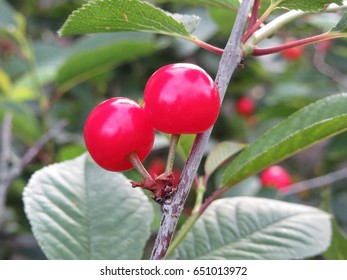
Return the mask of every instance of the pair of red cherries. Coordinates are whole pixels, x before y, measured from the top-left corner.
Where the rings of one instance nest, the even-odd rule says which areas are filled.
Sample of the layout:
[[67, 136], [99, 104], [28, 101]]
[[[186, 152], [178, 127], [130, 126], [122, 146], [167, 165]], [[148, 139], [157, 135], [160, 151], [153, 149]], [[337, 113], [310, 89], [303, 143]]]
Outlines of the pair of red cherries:
[[144, 92], [144, 108], [130, 98], [120, 97], [112, 98], [101, 103], [91, 112], [86, 121], [84, 131], [85, 144], [91, 156], [97, 164], [109, 171], [125, 171], [133, 167], [129, 159], [129, 155], [136, 154], [141, 162], [146, 158], [153, 146], [155, 134], [155, 130], [170, 134], [195, 134], [203, 132], [210, 128], [215, 122], [218, 116], [220, 108], [220, 97], [216, 84], [206, 71], [194, 64], [178, 63], [164, 66], [155, 72], [147, 82]]

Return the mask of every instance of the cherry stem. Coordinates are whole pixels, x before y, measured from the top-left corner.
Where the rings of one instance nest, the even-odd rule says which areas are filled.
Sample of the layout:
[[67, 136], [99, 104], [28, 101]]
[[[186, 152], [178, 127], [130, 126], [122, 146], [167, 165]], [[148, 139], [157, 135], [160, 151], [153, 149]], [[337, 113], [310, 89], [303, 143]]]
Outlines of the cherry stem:
[[342, 37], [346, 37], [346, 33], [323, 33], [325, 34], [321, 34], [306, 38], [299, 40], [293, 41], [276, 46], [275, 47], [265, 48], [254, 47], [252, 55], [257, 56], [259, 56], [271, 54], [280, 52], [287, 49], [299, 46], [302, 46], [327, 40]]
[[171, 137], [170, 143], [168, 156], [166, 166], [165, 172], [167, 173], [171, 173], [174, 165], [174, 163], [177, 147], [180, 138], [180, 134], [172, 134]]
[[191, 41], [200, 47], [209, 51], [216, 54], [221, 55], [223, 54], [224, 50], [225, 49], [222, 49], [207, 43], [198, 39], [199, 38], [193, 37]]
[[195, 203], [192, 212], [193, 216], [194, 215], [198, 213], [203, 201], [203, 198], [206, 191], [206, 186], [205, 182], [204, 177], [199, 177], [198, 180], [198, 182], [196, 190], [196, 198]]
[[[254, 33], [254, 40], [252, 40], [252, 43], [255, 44], [259, 43], [262, 40], [272, 35], [273, 34], [286, 24], [298, 18], [307, 14], [309, 14], [309, 12], [305, 12], [300, 10], [291, 10], [274, 19], [258, 30]], [[333, 4], [326, 7], [323, 11], [326, 12], [337, 12], [341, 10], [345, 10], [347, 7], [347, 3], [343, 3], [345, 4], [341, 6], [335, 5]]]
[[[254, 33], [254, 32], [258, 30], [258, 29], [261, 25], [271, 13], [276, 6], [275, 4], [271, 4], [261, 17], [251, 26], [243, 36], [241, 40], [242, 43], [245, 43]], [[256, 3], [256, 0], [255, 1]]]
[[144, 179], [152, 179], [152, 177], [151, 176], [143, 165], [138, 156], [136, 152], [134, 152], [128, 155], [129, 162], [130, 161], [134, 168], [143, 178]]
[[260, 0], [254, 0], [254, 4], [252, 10], [251, 16], [248, 27], [247, 31], [248, 31], [254, 26], [257, 21], [259, 12], [260, 4]]

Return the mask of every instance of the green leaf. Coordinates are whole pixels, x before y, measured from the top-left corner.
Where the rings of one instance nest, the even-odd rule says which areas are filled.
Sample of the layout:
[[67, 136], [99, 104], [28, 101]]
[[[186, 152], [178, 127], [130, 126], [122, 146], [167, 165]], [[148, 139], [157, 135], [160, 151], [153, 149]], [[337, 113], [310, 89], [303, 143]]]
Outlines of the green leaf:
[[210, 16], [215, 23], [218, 24], [220, 30], [223, 34], [228, 35], [229, 35], [233, 26], [233, 22], [235, 21], [237, 13], [235, 12], [224, 9], [216, 8], [210, 8], [208, 11]]
[[105, 171], [92, 162], [86, 154], [73, 160], [51, 165], [34, 173], [24, 191], [23, 198], [25, 206], [25, 211], [31, 224], [33, 232], [40, 246], [49, 259], [141, 259], [143, 249], [150, 234], [150, 227], [153, 217], [153, 209], [146, 195], [139, 189], [133, 189], [126, 177], [119, 173]]
[[167, 14], [173, 18], [178, 22], [179, 22], [183, 23], [185, 27], [188, 32], [194, 32], [199, 24], [201, 19], [199, 16], [193, 15], [187, 15], [179, 14], [177, 13], [173, 14], [166, 12], [166, 14]]
[[5, 95], [5, 96], [9, 94], [9, 90], [10, 91], [12, 86], [12, 82], [10, 76], [5, 71], [0, 68], [0, 94]]
[[41, 98], [40, 97], [39, 87], [41, 87], [53, 81], [55, 77], [57, 70], [57, 65], [46, 63], [48, 64], [37, 67], [36, 73], [32, 72], [27, 72], [19, 78], [17, 79], [9, 93], [10, 99], [18, 101], [28, 101], [33, 100]]
[[194, 135], [190, 134], [184, 134], [180, 136], [179, 142], [177, 148], [178, 155], [180, 156], [183, 161], [186, 161], [189, 155], [193, 144], [196, 136], [194, 133]]
[[55, 44], [37, 41], [33, 43], [33, 47], [35, 54], [36, 62], [36, 68], [34, 72], [30, 70], [23, 73], [20, 77], [16, 79], [14, 84], [9, 93], [11, 99], [19, 101], [33, 100], [38, 99], [40, 95], [38, 87], [43, 87], [49, 83], [53, 83], [59, 66], [65, 61], [68, 48], [59, 46]]
[[347, 238], [342, 232], [337, 223], [335, 219], [333, 219], [332, 223], [333, 235], [331, 244], [324, 254], [324, 257], [328, 259], [335, 260], [346, 260], [347, 258]]
[[209, 175], [213, 173], [215, 170], [232, 157], [244, 149], [246, 145], [243, 144], [230, 141], [225, 141], [220, 143], [209, 153], [204, 166], [205, 173]]
[[4, 0], [0, 0], [0, 30], [10, 30], [17, 29], [18, 26], [17, 25], [16, 17], [18, 16], [17, 12], [5, 1]]
[[3, 0], [0, 0], [0, 34], [2, 33], [6, 35], [10, 35], [17, 43], [21, 43], [21, 41], [25, 35], [26, 24], [26, 20], [24, 16], [13, 9], [13, 7]]
[[[208, 41], [218, 32], [218, 27], [214, 21], [213, 22], [205, 8], [197, 7], [190, 7], [182, 10], [181, 13], [192, 14], [197, 15], [200, 19], [200, 23], [194, 31], [194, 36], [198, 38], [201, 41]], [[178, 39], [180, 38], [175, 38], [173, 45], [175, 53], [180, 57], [187, 57], [191, 55], [201, 48], [196, 44], [192, 44], [191, 41], [184, 40]], [[226, 10], [229, 11], [231, 10]]]
[[[91, 33], [102, 32], [111, 32], [134, 31], [149, 32], [174, 36], [189, 39], [191, 35], [182, 22], [178, 22], [174, 17], [162, 10], [153, 6], [145, 1], [137, 0], [95, 0], [85, 4], [79, 9], [72, 13], [59, 31], [60, 35], [67, 35]], [[184, 22], [186, 22], [188, 16], [185, 15]], [[196, 20], [196, 16], [190, 16]]]
[[141, 57], [147, 56], [158, 50], [158, 47], [153, 39], [149, 34], [127, 33], [120, 34], [97, 34], [83, 38], [77, 43], [69, 57], [61, 66], [58, 71], [56, 79], [59, 86], [59, 91], [64, 92], [77, 84], [89, 79], [123, 63], [132, 61]]
[[277, 6], [278, 7], [294, 10], [299, 10], [311, 12], [317, 12], [325, 8], [325, 6], [330, 4], [335, 3], [339, 5], [343, 5], [342, 0], [304, 0], [306, 1], [298, 0], [271, 0], [272, 4]]
[[228, 167], [225, 172], [223, 179], [223, 186], [230, 186], [260, 171], [268, 166], [280, 161], [318, 142], [347, 130], [347, 94], [338, 94], [320, 100], [298, 111], [262, 135], [239, 155], [235, 159]]
[[232, 259], [300, 259], [310, 257], [321, 253], [329, 246], [331, 234], [330, 223], [330, 216], [324, 212], [315, 208], [296, 204], [261, 198], [240, 197], [216, 200], [208, 207], [176, 250], [176, 258], [181, 259], [207, 259], [211, 260]]
[[330, 32], [346, 32], [347, 30], [347, 12], [345, 12], [342, 16], [338, 23], [337, 24]]
[[213, 7], [227, 9], [232, 9], [236, 10], [239, 8], [240, 2], [239, 0], [155, 0], [156, 3], [166, 3], [170, 2], [180, 4], [186, 4], [196, 6]]
[[8, 100], [9, 99], [0, 98], [0, 118], [1, 120], [6, 113], [11, 113], [13, 117], [12, 124], [14, 134], [22, 140], [26, 145], [31, 146], [41, 136], [42, 132], [37, 116], [35, 113], [27, 104]]
[[260, 180], [258, 176], [252, 176], [234, 186], [222, 195], [223, 198], [230, 197], [251, 196], [255, 196], [262, 191], [262, 186]]
[[[346, 260], [347, 258], [347, 237], [344, 235], [337, 222], [336, 217], [333, 217], [332, 222], [332, 240], [330, 245], [328, 249], [325, 251], [324, 256], [325, 258], [333, 260]], [[332, 201], [332, 189], [328, 189], [322, 192], [322, 198], [323, 198], [322, 202], [320, 206], [321, 209], [330, 213], [332, 212], [331, 205]]]
[[85, 145], [75, 144], [71, 144], [60, 148], [57, 155], [57, 159], [58, 161], [62, 161], [71, 160], [81, 155], [86, 152], [86, 148]]

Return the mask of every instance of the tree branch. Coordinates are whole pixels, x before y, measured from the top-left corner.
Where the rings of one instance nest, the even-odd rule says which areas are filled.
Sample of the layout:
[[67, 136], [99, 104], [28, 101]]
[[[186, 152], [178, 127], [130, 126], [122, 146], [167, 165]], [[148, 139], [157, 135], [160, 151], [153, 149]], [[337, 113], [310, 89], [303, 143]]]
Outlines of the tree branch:
[[316, 50], [314, 54], [313, 61], [313, 63], [317, 70], [340, 85], [345, 91], [347, 88], [347, 83], [346, 76], [335, 68], [330, 66], [330, 65], [325, 62], [325, 54], [318, 50]]
[[[168, 248], [177, 225], [177, 223], [182, 211], [192, 183], [195, 177], [212, 131], [212, 128], [205, 132], [197, 135], [188, 159], [181, 175], [177, 189], [177, 192], [172, 201], [162, 207], [163, 213], [161, 223], [152, 253], [151, 258], [155, 260], [164, 259]], [[216, 78], [216, 82], [222, 101], [233, 73], [242, 60], [241, 38], [245, 28], [248, 16], [253, 0], [244, 0], [241, 4], [229, 39], [222, 56]]]
[[0, 166], [0, 229], [4, 218], [4, 213], [5, 203], [6, 199], [5, 199], [8, 187], [7, 181], [8, 182], [7, 178], [9, 170], [9, 165], [11, 148], [12, 132], [12, 114], [8, 113], [4, 116], [1, 132], [1, 143]]
[[281, 192], [281, 195], [286, 196], [290, 195], [304, 191], [313, 189], [329, 185], [337, 181], [347, 178], [347, 167], [346, 167], [331, 173], [321, 176], [307, 180], [296, 183], [289, 186], [286, 190]]
[[259, 13], [260, 4], [260, 0], [254, 0], [254, 2], [252, 10], [251, 16], [247, 30], [250, 30], [253, 26], [254, 25], [255, 25], [258, 19]]

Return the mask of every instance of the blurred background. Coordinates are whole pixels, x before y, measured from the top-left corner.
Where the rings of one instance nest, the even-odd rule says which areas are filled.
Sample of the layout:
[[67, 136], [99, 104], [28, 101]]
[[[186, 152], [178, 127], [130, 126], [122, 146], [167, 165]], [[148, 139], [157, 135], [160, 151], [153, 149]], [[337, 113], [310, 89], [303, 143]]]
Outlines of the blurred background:
[[[45, 259], [32, 234], [30, 226], [24, 212], [21, 192], [35, 171], [49, 164], [71, 159], [85, 152], [83, 137], [84, 121], [91, 110], [100, 102], [113, 96], [125, 96], [141, 101], [146, 81], [154, 71], [167, 63], [188, 62], [201, 65], [213, 78], [217, 71], [220, 57], [185, 41], [169, 37], [140, 33], [116, 33], [79, 36], [59, 37], [57, 32], [71, 12], [81, 6], [86, 1], [48, 0], [0, 0], [0, 222], [0, 259]], [[220, 141], [229, 140], [245, 143], [250, 143], [266, 130], [302, 107], [325, 96], [347, 91], [347, 42], [345, 38], [324, 43], [307, 46], [293, 54], [277, 54], [254, 58], [249, 56], [244, 62], [243, 68], [236, 71], [231, 82], [210, 142], [210, 148]], [[281, 163], [291, 175], [295, 183], [328, 174], [334, 183], [324, 186], [312, 185], [279, 198], [291, 201], [321, 207], [330, 211], [336, 219], [335, 236], [343, 237], [342, 232], [347, 231], [347, 161], [347, 132], [317, 145]], [[226, 43], [236, 13], [215, 8], [193, 7], [171, 3], [159, 4], [164, 10], [186, 14], [194, 14], [201, 17], [201, 23], [193, 33], [200, 39], [222, 48]], [[261, 46], [271, 46], [285, 42], [289, 37], [303, 38], [327, 31], [337, 23], [341, 15], [337, 14], [305, 15], [287, 25], [275, 35], [263, 42]], [[157, 134], [154, 150], [144, 163], [150, 171], [157, 174], [163, 171], [167, 148], [167, 137]], [[275, 189], [263, 189], [257, 175], [225, 195], [231, 196], [240, 195], [264, 196], [279, 199]], [[254, 105], [254, 110], [245, 114], [236, 106], [240, 97], [247, 97]], [[216, 172], [209, 182], [208, 194], [214, 190], [220, 180], [221, 172]], [[341, 247], [341, 252], [334, 251], [320, 258], [347, 258], [347, 251]], [[158, 228], [160, 217], [159, 209], [153, 225], [153, 235]], [[184, 162], [179, 156], [176, 163], [176, 173], [180, 172]], [[189, 214], [194, 200], [190, 196], [184, 214]], [[194, 138], [188, 135], [185, 139], [188, 148]], [[136, 180], [136, 174], [130, 171], [127, 176]], [[334, 180], [337, 170], [343, 170], [338, 174], [340, 180]]]

